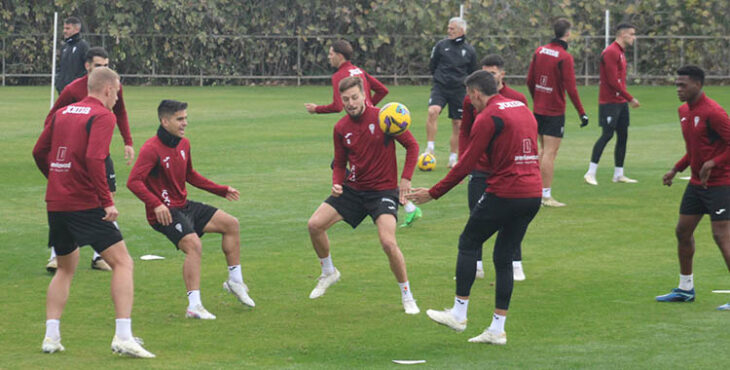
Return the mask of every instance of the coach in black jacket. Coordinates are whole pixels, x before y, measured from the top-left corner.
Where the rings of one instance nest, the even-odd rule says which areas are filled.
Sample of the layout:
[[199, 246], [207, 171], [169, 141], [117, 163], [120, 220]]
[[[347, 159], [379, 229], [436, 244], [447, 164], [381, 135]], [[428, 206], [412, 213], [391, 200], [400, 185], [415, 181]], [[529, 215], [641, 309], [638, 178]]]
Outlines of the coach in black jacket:
[[427, 152], [434, 153], [435, 140], [438, 116], [445, 105], [449, 104], [449, 116], [452, 120], [452, 133], [450, 141], [450, 150], [449, 167], [453, 167], [457, 160], [458, 136], [462, 113], [462, 105], [465, 94], [464, 78], [477, 69], [477, 58], [474, 48], [465, 41], [466, 21], [458, 17], [450, 19], [447, 29], [448, 37], [438, 42], [432, 50], [429, 67], [433, 77], [433, 84], [429, 101], [427, 125]]
[[64, 20], [63, 34], [65, 39], [61, 54], [55, 86], [59, 93], [70, 83], [74, 80], [86, 74], [86, 70], [84, 66], [86, 54], [89, 48], [88, 43], [81, 38], [80, 29], [81, 31], [81, 22], [79, 18], [75, 17], [70, 17]]

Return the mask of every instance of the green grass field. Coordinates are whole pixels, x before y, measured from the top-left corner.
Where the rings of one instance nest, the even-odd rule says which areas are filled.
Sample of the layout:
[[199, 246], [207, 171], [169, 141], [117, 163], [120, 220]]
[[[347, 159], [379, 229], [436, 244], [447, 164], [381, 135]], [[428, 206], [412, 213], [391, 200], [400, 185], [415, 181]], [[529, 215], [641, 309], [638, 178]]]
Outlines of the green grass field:
[[[318, 300], [307, 299], [321, 270], [307, 234], [306, 220], [330, 192], [331, 129], [340, 115], [308, 115], [303, 102], [330, 102], [330, 87], [128, 87], [124, 90], [136, 149], [157, 130], [156, 106], [163, 97], [190, 102], [188, 133], [197, 170], [214, 181], [239, 188], [243, 199], [234, 203], [190, 187], [190, 198], [214, 204], [240, 219], [243, 273], [258, 307], [248, 310], [220, 288], [227, 275], [218, 235], [203, 237], [202, 303], [219, 318], [211, 323], [184, 319], [187, 302], [181, 272], [184, 255], [146, 224], [143, 205], [125, 186], [130, 167], [123, 165], [121, 137], [116, 133], [111, 146], [120, 190], [116, 196], [122, 230], [135, 263], [134, 331], [159, 358], [145, 362], [115, 357], [109, 349], [114, 327], [108, 273], [90, 270], [91, 248], [85, 248], [61, 326], [65, 352], [48, 356], [39, 351], [45, 328], [45, 295], [50, 276], [44, 268], [48, 254], [44, 179], [32, 161], [31, 151], [48, 110], [47, 87], [0, 87], [0, 268], [1, 305], [0, 326], [0, 368], [122, 368], [130, 365], [157, 368], [380, 368], [397, 367], [391, 359], [426, 359], [425, 368], [726, 368], [727, 326], [730, 314], [714, 310], [730, 297], [711, 293], [712, 289], [730, 289], [729, 275], [711, 236], [708, 219], [696, 231], [695, 273], [697, 301], [691, 304], [657, 304], [653, 298], [676, 286], [678, 277], [674, 228], [685, 181], [679, 180], [672, 188], [661, 187], [661, 177], [684, 152], [676, 111], [678, 103], [673, 87], [630, 87], [643, 106], [632, 112], [626, 174], [641, 181], [636, 185], [611, 184], [614, 140], [606, 148], [598, 174], [599, 187], [582, 184], [592, 146], [597, 137], [597, 87], [579, 88], [592, 123], [580, 130], [576, 113], [569, 105], [565, 137], [556, 165], [553, 195], [569, 205], [562, 209], [542, 209], [527, 232], [523, 248], [526, 281], [516, 283], [506, 328], [510, 342], [503, 347], [466, 343], [489, 324], [494, 303], [493, 268], [487, 259], [487, 278], [473, 285], [467, 332], [458, 334], [428, 320], [425, 309], [441, 309], [453, 303], [457, 239], [468, 217], [465, 181], [440, 200], [423, 205], [424, 217], [411, 228], [399, 230], [397, 236], [407, 262], [410, 281], [422, 313], [414, 317], [403, 314], [397, 286], [378, 243], [375, 227], [367, 220], [355, 231], [342, 222], [331, 229], [332, 255], [343, 279]], [[424, 147], [427, 87], [392, 86], [386, 101], [404, 102], [414, 114], [413, 133]], [[413, 186], [432, 186], [446, 174], [448, 120], [442, 118], [437, 150], [438, 170], [414, 175]], [[730, 89], [708, 86], [708, 95], [730, 109]], [[161, 261], [140, 261], [139, 256], [152, 253], [166, 257]], [[484, 254], [490, 257], [491, 239]], [[397, 150], [402, 164], [404, 150]]]

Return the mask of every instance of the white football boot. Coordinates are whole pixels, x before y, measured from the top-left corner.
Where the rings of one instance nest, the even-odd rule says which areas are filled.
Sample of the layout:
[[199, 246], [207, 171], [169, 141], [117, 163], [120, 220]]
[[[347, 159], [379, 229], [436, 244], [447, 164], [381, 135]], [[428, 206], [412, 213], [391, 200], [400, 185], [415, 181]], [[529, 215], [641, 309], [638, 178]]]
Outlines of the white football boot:
[[312, 291], [309, 296], [310, 299], [315, 299], [324, 295], [326, 291], [330, 286], [334, 284], [339, 280], [341, 275], [339, 271], [335, 268], [335, 272], [327, 275], [323, 274], [318, 277], [318, 282], [316, 286]]

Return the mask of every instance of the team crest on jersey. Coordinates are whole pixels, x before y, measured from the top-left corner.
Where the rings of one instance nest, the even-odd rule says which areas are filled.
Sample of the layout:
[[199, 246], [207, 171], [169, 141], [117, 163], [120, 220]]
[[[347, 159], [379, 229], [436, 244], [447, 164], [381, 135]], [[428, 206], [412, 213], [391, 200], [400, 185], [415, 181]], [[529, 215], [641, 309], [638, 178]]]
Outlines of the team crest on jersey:
[[700, 120], [700, 117], [699, 116], [695, 116], [694, 119], [694, 125], [696, 128]]
[[375, 125], [372, 122], [368, 127], [372, 135], [373, 134], [374, 134]]
[[185, 152], [184, 150], [181, 150], [180, 153], [184, 161], [185, 159], [186, 161], [186, 157]]

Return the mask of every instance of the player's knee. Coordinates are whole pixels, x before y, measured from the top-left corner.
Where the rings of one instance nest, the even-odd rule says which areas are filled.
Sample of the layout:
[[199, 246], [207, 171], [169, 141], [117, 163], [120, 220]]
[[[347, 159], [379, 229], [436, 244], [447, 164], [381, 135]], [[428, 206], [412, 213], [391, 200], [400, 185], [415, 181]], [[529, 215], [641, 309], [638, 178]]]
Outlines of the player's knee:
[[320, 221], [313, 216], [308, 221], [308, 229], [310, 234], [315, 234], [320, 233], [325, 231], [324, 226]]
[[394, 240], [381, 240], [381, 245], [384, 252], [388, 255], [390, 255], [394, 253], [398, 250], [398, 246], [396, 241]]
[[[202, 244], [199, 238], [198, 238], [188, 236], [184, 238], [179, 242], [179, 248], [184, 252], [189, 255], [195, 255], [200, 256], [202, 253]], [[194, 235], [193, 233], [189, 235]]]
[[682, 225], [677, 225], [676, 229], [675, 230], [675, 234], [677, 238], [680, 242], [690, 241], [692, 236], [692, 231], [688, 228]]
[[431, 116], [437, 116], [439, 115], [441, 111], [441, 107], [437, 106], [429, 106], [428, 109], [428, 114]]
[[459, 251], [473, 251], [475, 254], [478, 247], [478, 242], [466, 232], [462, 232], [459, 238], [459, 242], [458, 247]]
[[240, 224], [238, 219], [234, 216], [228, 215], [225, 222], [225, 226], [226, 232], [231, 233], [238, 233], [240, 228]]

